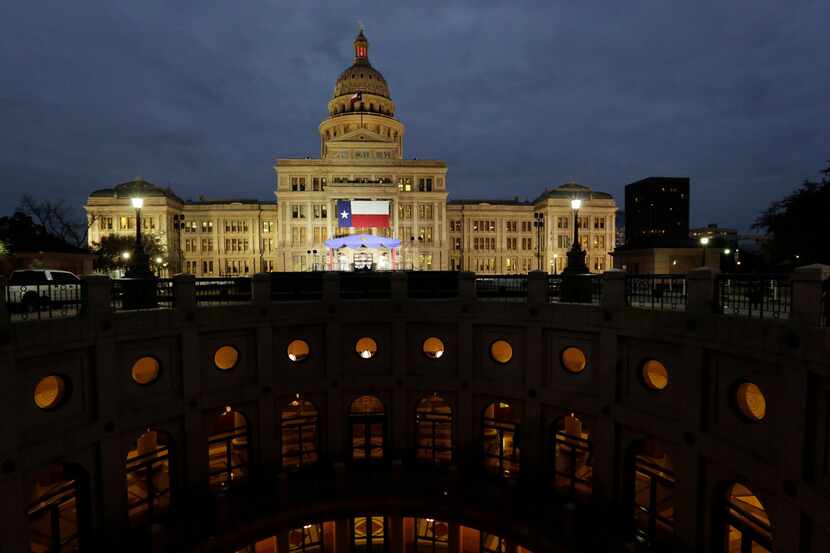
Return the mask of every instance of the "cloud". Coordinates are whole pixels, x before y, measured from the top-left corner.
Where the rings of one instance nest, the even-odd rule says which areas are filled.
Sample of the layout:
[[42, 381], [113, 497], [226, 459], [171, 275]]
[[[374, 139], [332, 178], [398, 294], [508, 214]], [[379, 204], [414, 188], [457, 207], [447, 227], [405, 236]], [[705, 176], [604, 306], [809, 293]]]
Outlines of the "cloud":
[[47, 1], [10, 4], [0, 23], [0, 173], [5, 187], [0, 211], [10, 212], [23, 190], [42, 196], [60, 194], [80, 206], [87, 192], [141, 175], [165, 185], [171, 183], [182, 197], [241, 195], [273, 199], [273, 158], [317, 155], [320, 141], [315, 134], [338, 74], [351, 63], [351, 44], [359, 18], [365, 24], [372, 62], [388, 79], [400, 119], [407, 125], [407, 156], [448, 160], [448, 187], [453, 197], [535, 197], [542, 189], [572, 179], [614, 194], [622, 208], [624, 184], [649, 175], [684, 175], [692, 177], [692, 220], [748, 228], [758, 211], [817, 172], [830, 156], [830, 109], [826, 100], [830, 92], [830, 40], [822, 23], [830, 19], [830, 4], [819, 2], [734, 1], [593, 3], [468, 1], [403, 4], [369, 1], [283, 3], [273, 0], [235, 3], [152, 1], [119, 5], [93, 0], [76, 5]]

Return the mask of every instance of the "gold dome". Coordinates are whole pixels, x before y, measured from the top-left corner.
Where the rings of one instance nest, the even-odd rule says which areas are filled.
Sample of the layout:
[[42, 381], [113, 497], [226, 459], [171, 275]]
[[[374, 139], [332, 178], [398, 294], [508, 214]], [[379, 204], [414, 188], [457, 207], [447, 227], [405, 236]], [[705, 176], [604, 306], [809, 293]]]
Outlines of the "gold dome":
[[381, 73], [372, 67], [368, 58], [368, 43], [361, 29], [354, 42], [355, 57], [353, 64], [340, 75], [335, 84], [333, 98], [345, 95], [351, 95], [358, 92], [376, 95], [391, 99], [387, 82]]

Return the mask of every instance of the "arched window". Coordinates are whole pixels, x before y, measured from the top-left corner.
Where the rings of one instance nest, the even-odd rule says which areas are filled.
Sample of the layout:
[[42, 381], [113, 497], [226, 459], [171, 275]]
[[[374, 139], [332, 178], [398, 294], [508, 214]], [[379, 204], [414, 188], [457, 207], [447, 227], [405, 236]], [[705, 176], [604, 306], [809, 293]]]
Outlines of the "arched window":
[[438, 464], [448, 464], [452, 462], [453, 435], [453, 417], [451, 405], [440, 395], [435, 393], [420, 400], [416, 410], [416, 458]]
[[384, 516], [360, 516], [352, 519], [351, 546], [351, 552], [368, 553], [382, 553], [387, 551], [387, 545], [385, 539], [385, 534], [386, 520]]
[[319, 414], [312, 402], [296, 399], [281, 411], [281, 438], [282, 468], [288, 470], [297, 470], [317, 462], [318, 456]]
[[449, 551], [449, 523], [429, 518], [415, 518], [416, 540], [416, 553], [445, 553]]
[[651, 439], [633, 445], [633, 519], [635, 532], [638, 537], [650, 544], [665, 544], [670, 542], [674, 533], [674, 506], [673, 497], [676, 480], [670, 456]]
[[126, 484], [128, 513], [131, 526], [142, 526], [153, 520], [157, 515], [166, 511], [170, 505], [171, 480], [170, 461], [170, 438], [165, 432], [149, 430], [138, 438], [134, 448], [128, 451], [126, 469]]
[[381, 460], [384, 456], [386, 429], [386, 419], [384, 407], [380, 399], [374, 396], [365, 395], [357, 398], [351, 404], [349, 414], [349, 422], [352, 447], [352, 460], [356, 461], [369, 460]]
[[570, 497], [577, 497], [588, 498], [591, 493], [592, 465], [592, 458], [589, 428], [582, 419], [572, 413], [559, 419], [555, 425], [554, 440], [555, 488]]
[[34, 475], [34, 485], [31, 502], [27, 511], [30, 535], [30, 552], [54, 553], [80, 550], [79, 490], [78, 471], [62, 465], [52, 465]]
[[502, 402], [493, 402], [484, 410], [483, 423], [484, 462], [486, 468], [509, 477], [517, 477], [519, 470], [519, 449], [516, 445], [516, 437], [518, 426], [518, 421], [514, 416], [512, 405]]
[[237, 481], [241, 481], [248, 476], [249, 468], [249, 441], [247, 421], [243, 414], [227, 406], [222, 413], [214, 417], [210, 422], [208, 444], [209, 468], [209, 482], [212, 489], [222, 489]]
[[773, 541], [770, 520], [761, 502], [747, 487], [738, 482], [729, 487], [727, 500], [724, 553], [760, 553], [764, 552], [769, 553], [773, 552]]

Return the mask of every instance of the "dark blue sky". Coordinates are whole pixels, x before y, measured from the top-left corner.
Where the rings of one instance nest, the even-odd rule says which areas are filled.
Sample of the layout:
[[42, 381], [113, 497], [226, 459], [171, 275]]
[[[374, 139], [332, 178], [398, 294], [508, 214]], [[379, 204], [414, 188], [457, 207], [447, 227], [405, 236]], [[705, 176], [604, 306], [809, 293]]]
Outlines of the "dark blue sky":
[[10, 212], [25, 191], [39, 197], [61, 198], [80, 207], [89, 191], [141, 176], [158, 184], [171, 184], [180, 196], [273, 198], [273, 159], [319, 154], [318, 126], [338, 74], [352, 62], [351, 44], [359, 20], [365, 24], [372, 64], [386, 76], [399, 117], [407, 126], [406, 157], [445, 159], [449, 165], [448, 186], [451, 197], [533, 197], [546, 187], [573, 180], [613, 194], [622, 208], [624, 184], [649, 175], [678, 175], [692, 178], [692, 222], [749, 227], [759, 210], [826, 166], [830, 153], [830, 1], [765, 0], [582, 2], [446, 2], [328, 2], [143, 0], [139, 2], [33, 0], [6, 3], [0, 22], [0, 213]]

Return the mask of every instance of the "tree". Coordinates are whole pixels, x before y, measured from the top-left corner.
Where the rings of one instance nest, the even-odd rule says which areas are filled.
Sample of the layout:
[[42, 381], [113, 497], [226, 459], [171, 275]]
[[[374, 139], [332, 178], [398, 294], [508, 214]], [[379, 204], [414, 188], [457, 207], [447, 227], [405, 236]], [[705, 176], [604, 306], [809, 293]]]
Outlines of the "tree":
[[[102, 238], [100, 243], [93, 244], [93, 251], [95, 255], [93, 266], [95, 270], [105, 272], [126, 269], [129, 264], [129, 258], [124, 258], [124, 252], [128, 252], [132, 257], [135, 247], [135, 238], [126, 236], [110, 235]], [[155, 236], [143, 235], [142, 240], [145, 252], [149, 257], [152, 265], [157, 257], [166, 258], [166, 253], [163, 246]]]
[[35, 252], [40, 251], [63, 252], [78, 252], [85, 251], [49, 232], [44, 226], [33, 221], [32, 216], [17, 210], [12, 216], [0, 217], [0, 239], [6, 246], [11, 253], [20, 252]]
[[815, 263], [830, 264], [830, 243], [827, 239], [830, 234], [830, 166], [821, 171], [822, 177], [820, 181], [805, 180], [801, 187], [781, 200], [774, 202], [760, 214], [752, 228], [764, 230], [767, 234], [767, 240], [764, 245], [763, 252], [773, 265], [780, 268], [788, 268]]
[[45, 200], [38, 200], [28, 194], [24, 194], [21, 199], [17, 210], [29, 216], [37, 223], [44, 227], [47, 232], [76, 247], [84, 247], [86, 243], [89, 228], [94, 222], [94, 217], [90, 217], [85, 224], [72, 215], [72, 211], [65, 206], [63, 199], [52, 202]]

